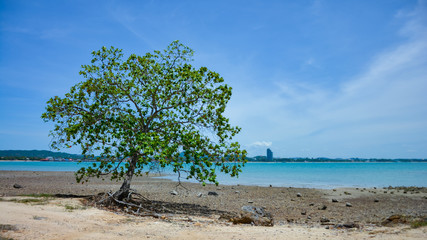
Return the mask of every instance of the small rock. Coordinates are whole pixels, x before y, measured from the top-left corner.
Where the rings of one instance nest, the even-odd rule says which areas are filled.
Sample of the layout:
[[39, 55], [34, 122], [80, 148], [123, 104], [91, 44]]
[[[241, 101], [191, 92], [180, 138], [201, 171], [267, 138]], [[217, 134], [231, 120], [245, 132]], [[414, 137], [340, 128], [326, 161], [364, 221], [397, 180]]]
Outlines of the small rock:
[[333, 189], [333, 191], [338, 191], [335, 189]]
[[197, 197], [199, 197], [199, 198], [203, 196], [203, 194], [202, 193], [198, 193]]
[[239, 191], [235, 191], [236, 194], [239, 194], [241, 192]]
[[314, 206], [315, 204], [314, 203], [310, 203], [309, 206]]
[[302, 197], [301, 193], [297, 193], [296, 196], [298, 197]]
[[306, 215], [306, 211], [304, 209], [301, 213], [301, 215]]
[[271, 183], [269, 186], [270, 187], [272, 187]]
[[346, 203], [346, 207], [352, 207], [352, 204], [348, 202]]
[[357, 228], [360, 226], [354, 223], [345, 223], [344, 222], [343, 227], [348, 228]]
[[326, 210], [327, 208], [326, 204], [325, 206], [324, 204], [323, 206], [318, 208], [318, 210]]
[[311, 219], [311, 216], [307, 216], [307, 219]]
[[248, 200], [248, 203], [253, 203], [253, 200]]
[[379, 200], [377, 199], [375, 199], [374, 202], [379, 202]]
[[169, 193], [172, 195], [178, 195], [178, 192], [174, 190]]
[[324, 218], [323, 216], [320, 220], [321, 223], [326, 223], [331, 221], [327, 218], [325, 216]]
[[16, 184], [16, 183], [12, 186], [17, 189], [23, 188], [23, 186], [19, 184]]
[[332, 202], [338, 202], [338, 200], [336, 199], [332, 199]]
[[218, 196], [218, 193], [213, 191], [209, 191], [211, 192], [208, 192], [208, 195], [214, 196]]

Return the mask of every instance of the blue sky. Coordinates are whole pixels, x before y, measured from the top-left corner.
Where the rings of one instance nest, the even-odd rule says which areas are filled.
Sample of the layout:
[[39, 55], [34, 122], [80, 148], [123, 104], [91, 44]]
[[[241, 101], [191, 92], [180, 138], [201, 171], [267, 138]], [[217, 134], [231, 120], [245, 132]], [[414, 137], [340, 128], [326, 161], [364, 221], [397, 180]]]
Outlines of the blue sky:
[[352, 1], [112, 1], [0, 1], [0, 149], [48, 149], [50, 140], [47, 134], [53, 125], [39, 119], [49, 98], [56, 95], [63, 96], [71, 86], [83, 80], [78, 74], [81, 65], [89, 63], [92, 51], [104, 46], [113, 46], [124, 49], [125, 54], [135, 53], [142, 55], [150, 51], [163, 49], [174, 40], [178, 40], [196, 50], [194, 65], [205, 66], [221, 74], [233, 89], [233, 95], [226, 112], [232, 123], [244, 129], [236, 139], [248, 150], [250, 156], [264, 155], [267, 147], [272, 149], [275, 157], [310, 157], [427, 158], [427, 2], [406, 0]]

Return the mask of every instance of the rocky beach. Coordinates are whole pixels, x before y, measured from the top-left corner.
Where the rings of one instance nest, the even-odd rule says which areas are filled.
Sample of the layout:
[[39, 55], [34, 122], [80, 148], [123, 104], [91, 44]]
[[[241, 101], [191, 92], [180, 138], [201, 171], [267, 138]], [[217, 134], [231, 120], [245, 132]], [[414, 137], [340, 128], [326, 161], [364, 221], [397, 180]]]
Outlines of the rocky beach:
[[[230, 228], [236, 230], [243, 228], [245, 233], [255, 230], [264, 229], [269, 232], [284, 228], [299, 229], [304, 232], [310, 229], [317, 229], [323, 234], [334, 234], [338, 231], [363, 233], [370, 237], [380, 236], [372, 233], [381, 229], [385, 229], [380, 235], [398, 231], [402, 233], [404, 238], [425, 238], [427, 234], [427, 228], [423, 227], [415, 229], [411, 228], [411, 224], [425, 221], [427, 214], [427, 188], [396, 187], [384, 188], [319, 189], [271, 187], [210, 185], [203, 186], [199, 184], [183, 182], [179, 183], [152, 176], [134, 178], [132, 188], [144, 197], [155, 203], [161, 217], [156, 219], [147, 217], [141, 218], [123, 212], [114, 215], [119, 219], [128, 218], [144, 220], [150, 222], [161, 222], [161, 224], [183, 224], [184, 229], [191, 232], [189, 227], [202, 226], [221, 229]], [[27, 196], [49, 196], [50, 201], [77, 201], [85, 210], [77, 210], [84, 212], [89, 208], [93, 211], [101, 211], [108, 215], [113, 213], [104, 210], [100, 210], [86, 205], [90, 196], [117, 190], [120, 186], [120, 182], [97, 179], [92, 179], [89, 183], [81, 184], [76, 183], [73, 172], [0, 171], [0, 185], [1, 209], [2, 213], [14, 208], [22, 209], [32, 207], [43, 208], [43, 205], [36, 205], [20, 204], [9, 199], [29, 198]], [[262, 208], [274, 217], [274, 227], [253, 227], [241, 224], [235, 225], [222, 216], [229, 214], [238, 214], [244, 206], [253, 206]], [[19, 216], [18, 212], [6, 214], [2, 214], [1, 224], [15, 226], [15, 231], [2, 229], [3, 235], [15, 239], [26, 239], [25, 229], [31, 229], [31, 227], [13, 218]], [[158, 239], [169, 239], [165, 236]], [[276, 238], [280, 239], [278, 231]], [[209, 239], [208, 232], [205, 239]]]

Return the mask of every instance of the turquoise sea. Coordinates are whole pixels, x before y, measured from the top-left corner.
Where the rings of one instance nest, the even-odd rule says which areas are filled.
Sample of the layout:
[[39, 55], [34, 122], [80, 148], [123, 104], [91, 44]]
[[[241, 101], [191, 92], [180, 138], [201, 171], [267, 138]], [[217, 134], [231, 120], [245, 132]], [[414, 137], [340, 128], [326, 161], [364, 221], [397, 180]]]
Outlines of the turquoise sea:
[[[399, 186], [410, 186], [427, 187], [427, 163], [404, 163], [400, 162], [392, 163], [374, 163], [369, 163], [247, 163], [239, 177], [240, 178], [232, 178], [221, 174], [218, 178], [220, 184], [229, 185], [239, 184], [244, 185], [272, 186], [295, 187], [320, 188], [357, 187], [376, 187]], [[0, 170], [35, 171], [76, 171], [81, 167], [90, 165], [93, 163], [59, 162], [34, 162], [0, 161]], [[164, 177], [176, 181], [178, 177], [166, 168]]]

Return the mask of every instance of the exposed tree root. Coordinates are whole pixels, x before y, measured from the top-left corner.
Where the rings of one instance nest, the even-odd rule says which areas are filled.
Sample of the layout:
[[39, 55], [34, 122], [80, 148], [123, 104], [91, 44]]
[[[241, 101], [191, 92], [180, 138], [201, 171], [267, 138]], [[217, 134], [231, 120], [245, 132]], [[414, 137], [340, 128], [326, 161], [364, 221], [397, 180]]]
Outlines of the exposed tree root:
[[120, 200], [115, 197], [115, 193], [111, 192], [96, 195], [91, 198], [88, 203], [89, 204], [96, 207], [110, 210], [116, 212], [121, 212], [138, 216], [159, 218], [164, 219], [168, 218], [169, 216], [178, 215], [206, 216], [219, 215], [224, 219], [229, 219], [236, 214], [219, 210], [208, 209], [208, 207], [195, 204], [180, 203], [156, 201], [152, 201], [132, 190], [125, 199]]

